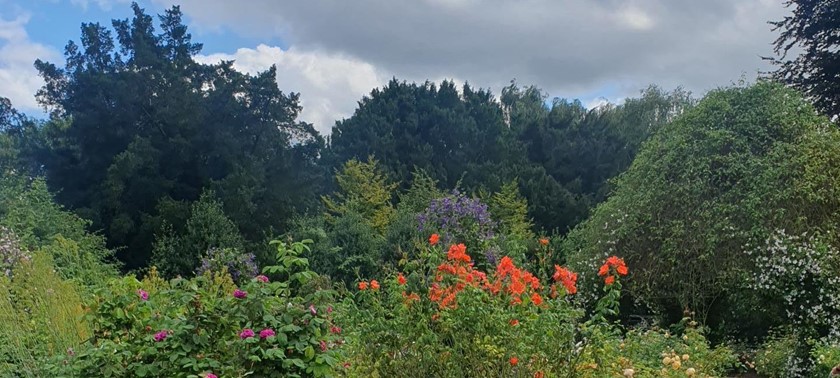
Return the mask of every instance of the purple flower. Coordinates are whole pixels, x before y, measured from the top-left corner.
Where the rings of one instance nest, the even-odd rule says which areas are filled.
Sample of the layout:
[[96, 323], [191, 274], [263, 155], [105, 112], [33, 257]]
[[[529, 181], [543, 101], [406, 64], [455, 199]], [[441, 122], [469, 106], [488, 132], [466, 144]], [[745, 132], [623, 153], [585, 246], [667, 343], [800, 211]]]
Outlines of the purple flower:
[[314, 316], [317, 315], [317, 311], [314, 305], [311, 304], [309, 307], [309, 309], [310, 313]]
[[261, 339], [266, 339], [266, 338], [275, 336], [275, 332], [271, 329], [270, 328], [268, 329], [264, 329], [259, 332], [259, 335]]
[[247, 329], [244, 329], [240, 332], [239, 337], [244, 340], [255, 336], [255, 334], [253, 330], [251, 329], [245, 328]]
[[233, 296], [238, 299], [243, 299], [247, 297], [248, 293], [242, 290], [238, 289], [237, 289], [233, 292]]
[[262, 283], [267, 283], [269, 282], [269, 278], [267, 276], [263, 275], [259, 275], [255, 277], [257, 281], [264, 282]]
[[168, 335], [166, 330], [162, 330], [154, 335], [154, 339], [156, 342], [160, 342], [166, 339]]
[[147, 301], [149, 297], [149, 293], [141, 289], [137, 289], [137, 294], [143, 301]]

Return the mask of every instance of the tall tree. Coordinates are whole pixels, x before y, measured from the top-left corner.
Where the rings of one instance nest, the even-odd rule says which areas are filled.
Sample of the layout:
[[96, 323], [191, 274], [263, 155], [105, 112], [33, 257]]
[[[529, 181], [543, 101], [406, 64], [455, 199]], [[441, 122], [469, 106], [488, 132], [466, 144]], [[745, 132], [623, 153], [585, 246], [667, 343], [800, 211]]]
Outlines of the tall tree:
[[[793, 8], [792, 14], [779, 21], [770, 21], [774, 31], [779, 31], [781, 35], [774, 41], [774, 51], [776, 58], [769, 58], [778, 68], [772, 73], [773, 77], [800, 90], [813, 101], [817, 109], [832, 118], [840, 116], [840, 41], [840, 2], [832, 0], [790, 0], [785, 2], [786, 7]], [[796, 55], [789, 58], [789, 54]]]
[[35, 64], [46, 83], [38, 93], [38, 100], [51, 111], [52, 119], [67, 119], [66, 125], [49, 128], [50, 148], [41, 155], [51, 187], [57, 190], [59, 200], [95, 222], [107, 234], [110, 246], [125, 246], [118, 255], [132, 267], [146, 264], [155, 234], [167, 219], [157, 211], [160, 200], [195, 201], [207, 186], [217, 192], [226, 212], [248, 240], [259, 241], [283, 225], [296, 210], [318, 203], [312, 192], [320, 182], [314, 164], [323, 141], [311, 125], [295, 120], [301, 109], [298, 94], [285, 94], [277, 88], [275, 68], [253, 75], [239, 73], [229, 61], [210, 65], [197, 63], [192, 57], [200, 51], [202, 45], [192, 42], [177, 5], [159, 16], [159, 33], [155, 29], [153, 18], [134, 2], [132, 19], [113, 20], [113, 30], [96, 23], [82, 25], [81, 46], [71, 41], [65, 49], [65, 67], [38, 60]]

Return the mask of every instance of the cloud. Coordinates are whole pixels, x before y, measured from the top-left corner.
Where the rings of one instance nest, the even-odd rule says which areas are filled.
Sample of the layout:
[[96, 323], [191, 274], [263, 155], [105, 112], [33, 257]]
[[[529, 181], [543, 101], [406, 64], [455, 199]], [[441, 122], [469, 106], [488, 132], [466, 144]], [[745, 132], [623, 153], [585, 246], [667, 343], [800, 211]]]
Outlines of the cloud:
[[61, 56], [57, 51], [47, 46], [31, 41], [25, 28], [29, 20], [29, 15], [20, 15], [10, 20], [0, 18], [0, 96], [9, 98], [17, 109], [26, 112], [41, 112], [34, 97], [37, 90], [44, 84], [33, 65], [34, 61], [39, 58], [49, 60], [55, 60]]
[[[334, 0], [291, 1], [257, 0], [238, 2], [217, 0], [180, 0], [179, 4], [195, 26], [202, 28], [221, 27], [243, 36], [282, 39], [286, 45], [306, 51], [317, 51], [349, 57], [368, 63], [380, 71], [393, 73], [402, 79], [413, 80], [441, 77], [456, 77], [482, 87], [500, 88], [514, 78], [524, 84], [536, 84], [554, 96], [571, 97], [608, 85], [628, 88], [619, 95], [636, 95], [638, 90], [653, 82], [667, 88], [682, 85], [693, 92], [700, 93], [770, 68], [759, 57], [771, 53], [771, 42], [775, 37], [766, 21], [779, 19], [788, 12], [779, 1], [767, 0], [523, 0], [425, 0], [419, 1], [365, 0], [356, 1]], [[166, 7], [171, 0], [151, 0]]]
[[277, 66], [278, 86], [284, 91], [301, 93], [301, 103], [303, 110], [299, 118], [304, 121], [313, 123], [320, 133], [328, 134], [335, 121], [349, 116], [353, 113], [357, 102], [364, 95], [369, 94], [372, 88], [384, 85], [389, 78], [370, 64], [341, 54], [332, 54], [321, 51], [303, 51], [293, 46], [287, 50], [262, 44], [253, 49], [249, 48], [241, 48], [232, 54], [215, 54], [198, 56], [196, 60], [205, 63], [216, 63], [222, 60], [235, 60], [234, 67], [243, 72], [254, 73], [265, 70], [272, 65]]
[[70, 0], [70, 3], [75, 6], [80, 7], [81, 9], [86, 11], [91, 4], [96, 4], [101, 10], [106, 11], [110, 11], [115, 4], [128, 4], [131, 2], [128, 0]]

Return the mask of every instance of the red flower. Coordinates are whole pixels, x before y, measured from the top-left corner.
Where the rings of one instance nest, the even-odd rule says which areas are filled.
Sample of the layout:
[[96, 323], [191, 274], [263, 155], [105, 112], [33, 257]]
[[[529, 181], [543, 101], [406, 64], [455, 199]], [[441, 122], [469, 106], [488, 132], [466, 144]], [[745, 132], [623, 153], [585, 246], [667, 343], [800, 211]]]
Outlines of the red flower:
[[358, 283], [358, 289], [363, 291], [367, 289], [368, 287], [368, 282], [364, 281], [362, 281]]
[[372, 290], [378, 290], [380, 287], [380, 285], [377, 280], [371, 280], [370, 282], [370, 286]]
[[399, 273], [397, 277], [397, 280], [400, 285], [405, 285], [407, 281], [403, 274], [401, 273]]
[[612, 285], [615, 281], [615, 276], [611, 276], [613, 275], [606, 277], [605, 282], [606, 285]]
[[605, 278], [605, 284], [610, 285], [615, 282], [615, 276], [610, 274], [610, 269], [615, 267], [615, 273], [619, 275], [623, 276], [628, 274], [628, 269], [623, 259], [616, 256], [611, 256], [606, 259], [605, 263], [601, 266], [598, 272], [599, 276], [605, 276], [609, 275], [610, 276]]
[[510, 365], [512, 366], [516, 366], [518, 363], [518, 358], [514, 357], [511, 357], [509, 360]]
[[435, 233], [436, 234], [432, 234], [429, 239], [429, 243], [434, 246], [435, 245], [439, 242], [439, 235]]
[[471, 260], [470, 256], [466, 254], [466, 246], [463, 244], [459, 244], [457, 245], [452, 245], [447, 253], [447, 259], [453, 261], [462, 261], [468, 264]]
[[544, 378], [545, 376], [544, 372], [540, 371], [538, 371], [534, 374], [534, 378]]
[[553, 278], [555, 282], [560, 282], [565, 288], [567, 293], [571, 295], [575, 294], [577, 292], [576, 287], [576, 282], [578, 277], [577, 273], [574, 273], [567, 269], [558, 265], [555, 265], [555, 272]]
[[540, 306], [543, 302], [543, 300], [539, 293], [534, 292], [531, 296], [531, 300], [535, 305]]
[[549, 243], [549, 239], [547, 238], [541, 238], [540, 240], [539, 238], [539, 243], [544, 246], [548, 245]]
[[520, 323], [519, 322], [517, 319], [514, 319], [510, 320], [509, 324], [512, 326], [516, 326]]

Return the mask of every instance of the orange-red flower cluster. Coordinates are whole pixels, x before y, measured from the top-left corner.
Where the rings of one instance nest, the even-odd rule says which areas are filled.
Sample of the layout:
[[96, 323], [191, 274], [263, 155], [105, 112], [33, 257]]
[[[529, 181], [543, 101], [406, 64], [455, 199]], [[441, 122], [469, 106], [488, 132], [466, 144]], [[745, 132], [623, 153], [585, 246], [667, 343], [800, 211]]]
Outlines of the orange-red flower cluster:
[[[624, 276], [628, 274], [628, 269], [623, 259], [616, 256], [610, 256], [600, 268], [598, 272], [598, 276], [605, 277], [605, 285], [612, 285], [615, 281], [616, 275]], [[614, 274], [610, 272], [614, 270]]]
[[[578, 276], [578, 274], [558, 265], [555, 265], [555, 272], [552, 278], [555, 282], [559, 282], [565, 287], [566, 293], [571, 295], [576, 294], [577, 290], [576, 287], [576, 283]], [[552, 293], [557, 290], [553, 287]]]
[[447, 253], [447, 261], [438, 266], [435, 281], [431, 286], [429, 292], [429, 296], [430, 300], [437, 302], [440, 308], [457, 308], [456, 295], [468, 286], [477, 287], [486, 282], [486, 274], [473, 269], [470, 256], [466, 254], [466, 247], [463, 243], [456, 245], [452, 245]]
[[402, 273], [399, 273], [397, 277], [398, 284], [401, 285], [405, 285], [407, 281], [405, 277]]
[[362, 281], [358, 283], [358, 289], [362, 291], [366, 290], [369, 288], [373, 290], [377, 290], [381, 287], [377, 280], [372, 280], [368, 283], [367, 281]]
[[504, 256], [500, 261], [496, 268], [495, 279], [492, 283], [489, 282], [484, 285], [491, 293], [497, 294], [503, 291], [512, 296], [512, 304], [517, 304], [521, 303], [523, 298], [530, 297], [532, 303], [539, 306], [542, 302], [542, 298], [537, 291], [540, 287], [539, 279], [529, 272], [517, 268], [510, 257]]
[[540, 238], [539, 241], [540, 245], [545, 246], [547, 246], [549, 243], [549, 239], [547, 238]]

